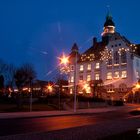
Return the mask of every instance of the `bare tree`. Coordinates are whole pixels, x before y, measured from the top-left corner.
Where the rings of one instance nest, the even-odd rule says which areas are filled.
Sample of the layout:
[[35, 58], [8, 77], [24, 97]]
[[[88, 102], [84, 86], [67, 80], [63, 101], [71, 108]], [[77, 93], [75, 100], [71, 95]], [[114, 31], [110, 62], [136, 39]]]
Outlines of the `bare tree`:
[[36, 73], [34, 69], [33, 65], [29, 64], [24, 64], [19, 68], [17, 69], [14, 76], [16, 85], [19, 90], [23, 87], [26, 86], [28, 86], [32, 80], [34, 80], [36, 77]]
[[16, 72], [16, 68], [13, 64], [9, 64], [8, 66], [7, 64], [6, 73], [6, 85], [12, 88], [13, 88], [15, 81], [14, 77]]
[[4, 86], [4, 79], [3, 75], [0, 75], [0, 92], [3, 92]]

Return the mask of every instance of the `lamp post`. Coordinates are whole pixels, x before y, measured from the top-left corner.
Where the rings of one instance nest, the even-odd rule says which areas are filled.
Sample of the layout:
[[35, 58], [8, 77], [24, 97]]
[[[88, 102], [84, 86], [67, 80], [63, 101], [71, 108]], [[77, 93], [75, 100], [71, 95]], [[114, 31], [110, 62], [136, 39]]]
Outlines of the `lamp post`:
[[[74, 112], [76, 112], [77, 106], [76, 100], [77, 100], [76, 96], [77, 96], [76, 92], [77, 92], [76, 80], [77, 74], [77, 53], [76, 51], [76, 56], [74, 64], [75, 65], [74, 74]], [[63, 53], [63, 56], [59, 58], [60, 62], [60, 64], [63, 64], [65, 68], [66, 66], [67, 68], [67, 64], [69, 63], [69, 56], [65, 56]]]
[[76, 82], [77, 72], [77, 51], [76, 53], [75, 63], [74, 76], [74, 112], [76, 112], [77, 106], [77, 101], [76, 103], [77, 97], [76, 99], [77, 92], [76, 94], [77, 90]]

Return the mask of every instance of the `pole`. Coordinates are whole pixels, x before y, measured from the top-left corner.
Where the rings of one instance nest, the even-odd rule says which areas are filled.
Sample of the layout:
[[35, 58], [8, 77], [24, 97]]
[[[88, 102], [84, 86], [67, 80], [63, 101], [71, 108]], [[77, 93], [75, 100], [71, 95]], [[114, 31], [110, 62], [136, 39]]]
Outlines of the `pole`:
[[32, 83], [32, 79], [30, 77], [30, 112], [32, 112], [32, 89], [31, 85]]
[[30, 112], [32, 112], [32, 92], [29, 94], [31, 94], [30, 97]]
[[61, 92], [60, 87], [61, 83], [60, 85], [60, 78], [58, 82], [59, 84], [58, 83], [59, 87], [58, 90], [59, 94], [58, 92], [59, 96], [58, 94], [59, 98], [59, 111], [60, 109], [60, 90]]
[[77, 92], [76, 94], [77, 90], [76, 83], [77, 69], [77, 51], [76, 53], [75, 64], [74, 77], [74, 112], [76, 112], [77, 107], [76, 98], [77, 100], [76, 96]]

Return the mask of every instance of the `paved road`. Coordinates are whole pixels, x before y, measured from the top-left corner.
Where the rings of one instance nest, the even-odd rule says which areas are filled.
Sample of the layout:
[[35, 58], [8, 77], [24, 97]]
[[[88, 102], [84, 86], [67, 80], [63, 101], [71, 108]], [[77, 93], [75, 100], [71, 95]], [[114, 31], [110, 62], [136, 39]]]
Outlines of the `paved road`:
[[40, 132], [44, 131], [45, 132], [62, 129], [75, 127], [80, 126], [91, 125], [108, 121], [114, 120], [118, 120], [130, 117], [132, 117], [128, 112], [133, 109], [137, 107], [136, 105], [136, 107], [126, 108], [119, 109], [116, 111], [109, 112], [96, 114], [78, 115], [61, 116], [53, 117], [32, 118], [20, 119], [0, 119], [0, 136], [12, 135], [19, 134], [23, 134], [33, 132]]

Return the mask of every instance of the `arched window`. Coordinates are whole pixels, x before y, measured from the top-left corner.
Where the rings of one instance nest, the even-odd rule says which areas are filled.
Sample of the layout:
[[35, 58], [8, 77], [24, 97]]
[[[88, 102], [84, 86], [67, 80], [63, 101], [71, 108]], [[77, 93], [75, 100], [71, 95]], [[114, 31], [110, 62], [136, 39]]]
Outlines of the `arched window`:
[[118, 51], [115, 51], [114, 56], [114, 64], [119, 64], [119, 55]]
[[127, 63], [126, 51], [124, 50], [122, 51], [121, 52], [121, 63]]

